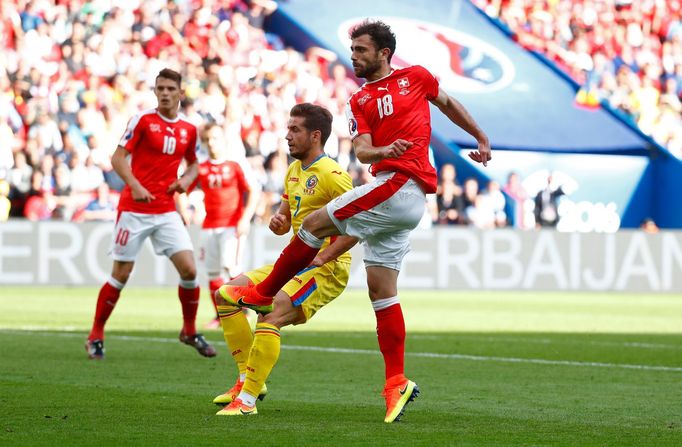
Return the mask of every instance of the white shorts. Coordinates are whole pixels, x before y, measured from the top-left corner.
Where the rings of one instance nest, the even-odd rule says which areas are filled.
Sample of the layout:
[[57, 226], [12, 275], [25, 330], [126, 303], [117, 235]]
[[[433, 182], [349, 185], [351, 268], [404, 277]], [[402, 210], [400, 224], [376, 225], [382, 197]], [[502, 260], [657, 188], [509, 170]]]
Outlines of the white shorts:
[[114, 228], [110, 253], [115, 261], [131, 262], [135, 260], [146, 238], [150, 238], [156, 254], [170, 257], [181, 251], [193, 249], [189, 234], [177, 212], [170, 212], [159, 214], [151, 214], [137, 213], [124, 211], [120, 213]]
[[393, 172], [383, 172], [378, 174], [374, 182], [356, 187], [333, 200], [327, 206], [327, 213], [342, 234], [361, 238], [365, 247], [364, 260], [366, 266], [381, 266], [400, 271], [402, 260], [409, 250], [409, 233], [418, 225], [424, 214], [426, 200], [424, 192], [414, 180], [401, 173]]
[[202, 229], [200, 237], [201, 249], [199, 259], [204, 262], [205, 268], [210, 280], [225, 271], [229, 276], [228, 280], [234, 278], [242, 273], [242, 254], [245, 243], [245, 236], [237, 237], [236, 227], [222, 227], [216, 228]]

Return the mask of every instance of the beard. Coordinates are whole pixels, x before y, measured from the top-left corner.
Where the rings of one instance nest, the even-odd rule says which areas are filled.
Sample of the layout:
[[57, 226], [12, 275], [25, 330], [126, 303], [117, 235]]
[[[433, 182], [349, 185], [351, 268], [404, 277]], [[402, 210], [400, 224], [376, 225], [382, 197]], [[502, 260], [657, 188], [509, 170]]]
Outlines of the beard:
[[355, 75], [361, 78], [365, 78], [365, 79], [369, 78], [381, 68], [381, 64], [377, 59], [371, 62], [367, 62], [365, 66], [354, 67]]

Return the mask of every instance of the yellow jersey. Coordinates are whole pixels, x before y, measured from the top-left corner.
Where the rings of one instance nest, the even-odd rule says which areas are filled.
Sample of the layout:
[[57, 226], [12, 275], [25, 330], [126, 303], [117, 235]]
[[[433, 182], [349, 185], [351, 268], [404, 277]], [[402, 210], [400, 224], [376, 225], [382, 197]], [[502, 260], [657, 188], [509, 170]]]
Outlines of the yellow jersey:
[[[287, 201], [289, 205], [293, 230], [295, 236], [305, 216], [324, 206], [335, 198], [352, 189], [352, 182], [348, 173], [341, 168], [339, 164], [324, 153], [308, 166], [303, 166], [300, 160], [296, 160], [289, 165], [285, 179], [284, 192], [282, 200]], [[350, 262], [351, 257], [349, 251], [340, 256], [337, 260]], [[326, 238], [321, 250], [325, 249], [330, 243], [330, 238]]]

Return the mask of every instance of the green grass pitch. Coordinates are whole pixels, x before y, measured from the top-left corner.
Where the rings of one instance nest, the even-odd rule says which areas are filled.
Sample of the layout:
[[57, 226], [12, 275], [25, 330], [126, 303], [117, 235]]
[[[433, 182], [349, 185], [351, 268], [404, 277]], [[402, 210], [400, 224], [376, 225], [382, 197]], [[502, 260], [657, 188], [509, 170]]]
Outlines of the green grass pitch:
[[[147, 289], [132, 286], [126, 289], [107, 327], [106, 360], [88, 361], [83, 347], [96, 301], [97, 288], [1, 287], [0, 292], [0, 446], [156, 445], [161, 446], [260, 446], [349, 445], [444, 446], [682, 446], [682, 295], [401, 291], [407, 327], [406, 372], [423, 389], [420, 397], [409, 405], [400, 424], [383, 424], [383, 365], [376, 341], [374, 316], [364, 291], [349, 291], [318, 314], [308, 325], [283, 329], [281, 357], [268, 382], [269, 396], [258, 404], [259, 415], [239, 418], [216, 417], [212, 398], [234, 383], [236, 370], [218, 330], [205, 333], [220, 351], [216, 358], [206, 359], [176, 340], [181, 322], [179, 303], [173, 289]], [[211, 318], [211, 307], [204, 293], [199, 314], [199, 325]]]

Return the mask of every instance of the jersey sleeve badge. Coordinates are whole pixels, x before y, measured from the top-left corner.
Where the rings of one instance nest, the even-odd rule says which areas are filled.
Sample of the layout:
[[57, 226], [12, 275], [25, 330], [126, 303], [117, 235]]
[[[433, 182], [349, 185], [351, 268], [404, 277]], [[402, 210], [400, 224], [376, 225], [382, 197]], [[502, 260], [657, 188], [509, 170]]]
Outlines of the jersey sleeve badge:
[[357, 122], [355, 118], [351, 118], [348, 122], [349, 128], [349, 132], [352, 136], [353, 135], [357, 132]]

